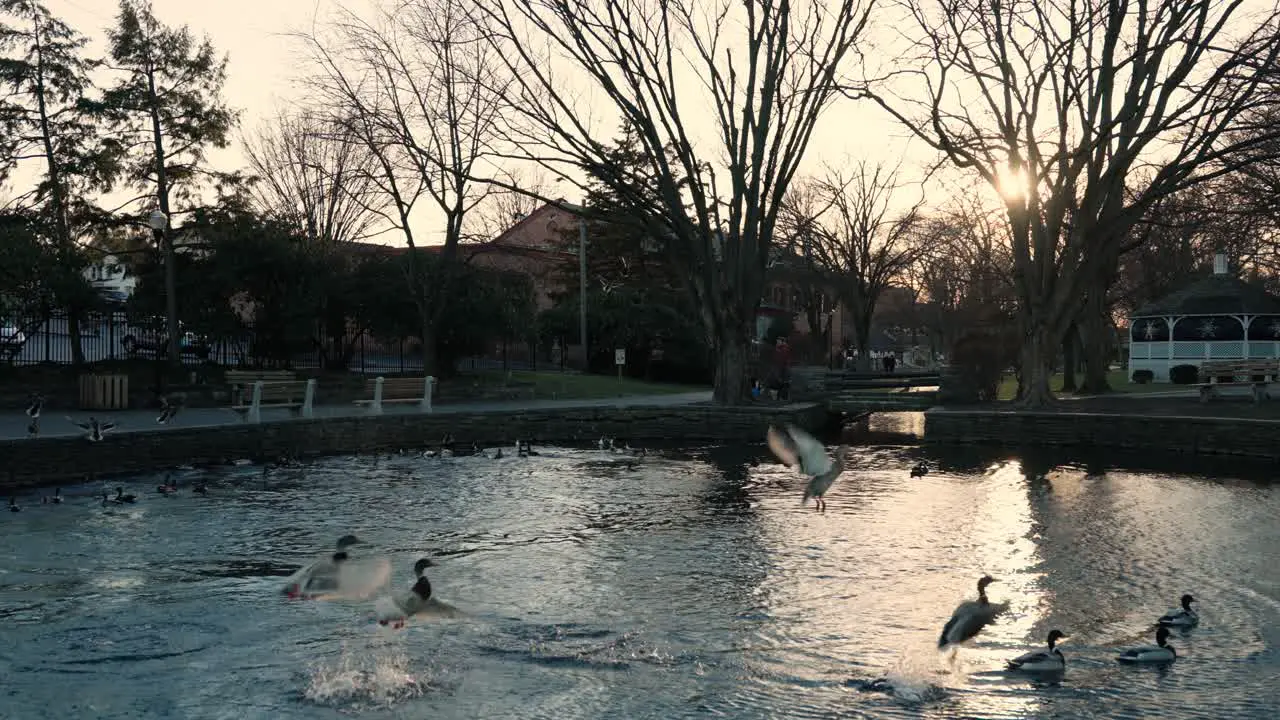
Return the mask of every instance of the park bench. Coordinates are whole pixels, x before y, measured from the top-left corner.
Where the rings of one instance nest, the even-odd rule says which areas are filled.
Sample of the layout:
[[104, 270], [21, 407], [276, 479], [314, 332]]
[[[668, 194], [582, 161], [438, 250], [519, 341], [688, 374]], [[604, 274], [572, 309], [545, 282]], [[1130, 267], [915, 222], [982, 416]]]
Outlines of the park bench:
[[1219, 396], [1218, 389], [1220, 385], [1241, 382], [1251, 383], [1253, 402], [1258, 403], [1270, 397], [1267, 388], [1269, 384], [1280, 382], [1280, 360], [1245, 360], [1211, 361], [1203, 363], [1199, 369], [1199, 387], [1201, 403]]
[[436, 380], [433, 376], [421, 377], [405, 377], [387, 378], [381, 376], [365, 381], [365, 393], [372, 395], [371, 399], [355, 400], [356, 405], [368, 405], [370, 414], [381, 414], [383, 405], [389, 403], [418, 403], [423, 412], [431, 412], [433, 391]]
[[312, 417], [316, 380], [298, 380], [292, 371], [270, 370], [234, 371], [226, 372], [225, 379], [231, 387], [232, 409], [242, 414], [248, 422], [261, 422], [261, 408], [288, 408], [295, 416]]

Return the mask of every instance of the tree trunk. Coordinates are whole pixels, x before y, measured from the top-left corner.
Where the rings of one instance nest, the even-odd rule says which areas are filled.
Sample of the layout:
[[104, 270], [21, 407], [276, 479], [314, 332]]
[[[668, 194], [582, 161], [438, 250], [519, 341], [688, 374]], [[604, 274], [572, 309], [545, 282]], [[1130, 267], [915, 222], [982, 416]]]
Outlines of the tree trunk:
[[1047, 327], [1038, 323], [1031, 326], [1020, 352], [1020, 375], [1018, 404], [1026, 408], [1042, 408], [1053, 404], [1055, 400], [1050, 389], [1053, 362], [1060, 340], [1054, 337]]
[[1107, 308], [1105, 300], [1105, 289], [1090, 294], [1086, 299], [1085, 313], [1082, 319], [1082, 331], [1081, 335], [1085, 368], [1085, 379], [1082, 391], [1091, 394], [1099, 394], [1112, 392], [1108, 379], [1112, 345], [1111, 322], [1107, 315]]
[[744, 324], [729, 324], [717, 334], [715, 353], [715, 382], [712, 400], [718, 404], [731, 406], [745, 404], [748, 396], [746, 382], [749, 335]]
[[433, 319], [425, 307], [421, 308], [422, 326], [421, 345], [424, 376], [441, 377], [439, 365], [439, 349]]
[[1077, 364], [1075, 331], [1073, 323], [1062, 343], [1063, 365], [1063, 380], [1062, 391], [1067, 392], [1075, 392], [1077, 388], [1076, 383], [1076, 368]]
[[78, 310], [69, 308], [67, 318], [67, 329], [72, 356], [73, 365], [80, 366], [85, 363], [85, 358], [82, 345], [81, 338], [80, 316]]

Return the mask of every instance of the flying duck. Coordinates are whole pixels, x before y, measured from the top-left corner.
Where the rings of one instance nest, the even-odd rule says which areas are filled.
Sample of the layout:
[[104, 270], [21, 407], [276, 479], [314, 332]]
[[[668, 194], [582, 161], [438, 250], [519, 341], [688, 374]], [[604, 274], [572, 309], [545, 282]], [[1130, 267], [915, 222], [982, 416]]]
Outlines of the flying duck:
[[345, 535], [336, 542], [337, 551], [330, 556], [322, 558], [302, 568], [287, 580], [282, 592], [291, 599], [302, 598], [310, 598], [320, 594], [334, 592], [339, 589], [339, 566], [350, 558], [345, 548], [361, 543], [355, 535]]
[[455, 617], [461, 614], [456, 608], [433, 597], [431, 584], [425, 574], [425, 569], [435, 565], [429, 558], [422, 558], [415, 563], [414, 572], [417, 579], [409, 590], [393, 594], [379, 599], [375, 605], [376, 619], [380, 625], [390, 625], [394, 628], [403, 628], [409, 617], [428, 615], [443, 617]]
[[1175, 649], [1166, 642], [1170, 632], [1168, 627], [1161, 625], [1156, 632], [1156, 646], [1144, 646], [1130, 649], [1123, 652], [1117, 657], [1118, 661], [1124, 663], [1159, 663], [1175, 661], [1177, 656]]
[[1009, 607], [1005, 603], [990, 603], [986, 594], [986, 587], [997, 580], [989, 576], [984, 576], [978, 580], [978, 600], [962, 602], [955, 610], [941, 632], [938, 643], [939, 650], [951, 645], [957, 645], [973, 638], [988, 624]]
[[783, 431], [771, 426], [766, 437], [769, 447], [782, 462], [810, 478], [802, 499], [802, 505], [812, 497], [816, 500], [815, 510], [826, 510], [824, 496], [835, 480], [844, 471], [843, 456], [847, 449], [844, 445], [837, 449], [834, 460], [828, 456], [823, 445], [806, 432], [789, 424]]
[[156, 419], [157, 424], [164, 425], [173, 419], [182, 407], [181, 401], [181, 397], [177, 396], [173, 399], [162, 395], [159, 399], [161, 410], [160, 414]]
[[26, 415], [33, 420], [37, 420], [40, 418], [44, 401], [43, 395], [36, 393], [31, 393], [28, 405], [25, 411]]
[[94, 442], [103, 440], [105, 434], [117, 425], [114, 423], [104, 423], [99, 421], [94, 417], [90, 417], [87, 423], [78, 422], [67, 416], [69, 421], [87, 432], [86, 436], [89, 441]]
[[1189, 594], [1185, 594], [1180, 598], [1181, 609], [1170, 612], [1158, 618], [1157, 623], [1162, 626], [1177, 627], [1191, 627], [1197, 625], [1199, 621], [1198, 613], [1190, 606], [1197, 601]]
[[1066, 637], [1062, 631], [1055, 629], [1050, 631], [1047, 637], [1047, 651], [1037, 651], [1029, 652], [1007, 662], [1007, 669], [1012, 671], [1035, 672], [1050, 672], [1063, 670], [1065, 666], [1065, 659], [1061, 651], [1056, 648], [1057, 641]]
[[54, 496], [45, 496], [42, 500], [42, 504], [59, 504], [63, 503], [63, 499], [60, 488], [56, 488]]

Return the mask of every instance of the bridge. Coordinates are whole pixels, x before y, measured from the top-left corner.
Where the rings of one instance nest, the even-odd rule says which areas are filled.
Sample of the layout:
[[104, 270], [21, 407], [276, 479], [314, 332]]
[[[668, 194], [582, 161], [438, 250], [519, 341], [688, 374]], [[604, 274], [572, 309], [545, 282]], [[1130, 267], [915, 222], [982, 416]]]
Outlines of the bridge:
[[792, 374], [792, 399], [823, 402], [831, 412], [849, 415], [860, 415], [872, 412], [923, 411], [937, 404], [937, 390], [941, 376], [935, 371], [908, 371], [892, 373], [865, 373], [828, 370], [824, 368], [796, 368]]

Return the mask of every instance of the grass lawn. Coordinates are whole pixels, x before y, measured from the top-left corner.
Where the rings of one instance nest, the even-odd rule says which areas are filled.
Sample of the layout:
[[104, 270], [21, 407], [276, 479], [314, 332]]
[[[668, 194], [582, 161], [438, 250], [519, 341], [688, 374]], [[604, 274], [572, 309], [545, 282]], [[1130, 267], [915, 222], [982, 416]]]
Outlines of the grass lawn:
[[[510, 382], [523, 384], [532, 383], [536, 397], [540, 399], [588, 399], [645, 395], [673, 394], [709, 391], [710, 387], [648, 382], [625, 377], [620, 379], [615, 376], [550, 372], [512, 371], [510, 375]], [[476, 374], [485, 384], [502, 385], [507, 381], [507, 373], [496, 371]]]
[[[1187, 386], [1179, 386], [1165, 383], [1136, 384], [1131, 382], [1128, 371], [1122, 370], [1113, 370], [1108, 375], [1108, 382], [1114, 392], [1119, 393], [1141, 393], [1164, 392], [1181, 389], [1186, 389]], [[1017, 389], [1017, 381], [1015, 375], [1009, 374], [1004, 377], [999, 388], [998, 395], [999, 400], [1011, 400], [1015, 398]], [[1063, 375], [1058, 373], [1053, 375], [1050, 384], [1050, 390], [1056, 394], [1062, 394], [1062, 387]], [[1077, 384], [1083, 380], [1083, 373], [1077, 375]]]

